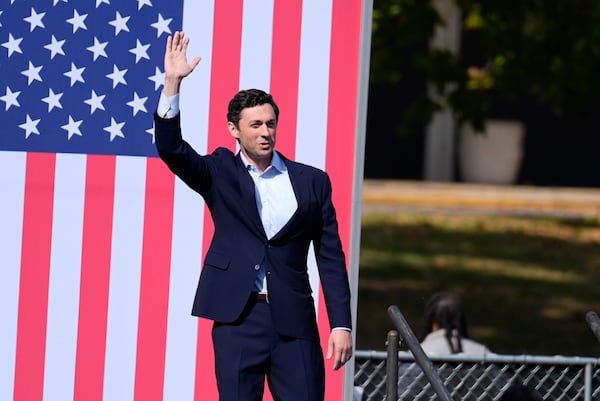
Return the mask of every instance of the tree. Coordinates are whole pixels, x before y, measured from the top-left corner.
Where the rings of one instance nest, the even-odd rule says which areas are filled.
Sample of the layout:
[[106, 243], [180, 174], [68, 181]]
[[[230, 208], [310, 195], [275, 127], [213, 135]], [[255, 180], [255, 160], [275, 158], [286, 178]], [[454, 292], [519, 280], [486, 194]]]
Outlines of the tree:
[[426, 123], [437, 109], [450, 108], [459, 123], [469, 123], [481, 131], [485, 121], [494, 112], [507, 110], [517, 115], [523, 102], [536, 102], [547, 107], [555, 116], [585, 116], [600, 90], [600, 24], [600, 2], [585, 0], [526, 0], [511, 2], [503, 0], [454, 0], [463, 15], [463, 32], [461, 49], [456, 53], [427, 47], [436, 25], [444, 23], [429, 0], [374, 0], [371, 81], [394, 83], [408, 78], [406, 72], [413, 69], [434, 86], [440, 96], [433, 96], [425, 90], [405, 112], [402, 125], [403, 132], [416, 123]]

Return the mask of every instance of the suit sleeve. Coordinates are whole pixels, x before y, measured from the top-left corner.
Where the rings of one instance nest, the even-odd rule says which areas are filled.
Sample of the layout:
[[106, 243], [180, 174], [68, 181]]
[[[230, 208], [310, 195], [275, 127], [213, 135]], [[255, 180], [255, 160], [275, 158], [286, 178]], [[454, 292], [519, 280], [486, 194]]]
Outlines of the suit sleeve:
[[344, 253], [339, 235], [335, 209], [331, 197], [332, 189], [329, 177], [323, 172], [321, 186], [321, 230], [318, 234], [314, 244], [318, 268], [331, 328], [340, 327], [352, 329], [350, 298], [350, 291]]
[[205, 193], [210, 186], [211, 182], [210, 165], [209, 158], [198, 154], [182, 137], [180, 121], [180, 114], [173, 118], [166, 119], [161, 117], [156, 113], [154, 114], [155, 126], [155, 140], [158, 153], [161, 159], [166, 163], [170, 170], [180, 178], [190, 187], [201, 194]]

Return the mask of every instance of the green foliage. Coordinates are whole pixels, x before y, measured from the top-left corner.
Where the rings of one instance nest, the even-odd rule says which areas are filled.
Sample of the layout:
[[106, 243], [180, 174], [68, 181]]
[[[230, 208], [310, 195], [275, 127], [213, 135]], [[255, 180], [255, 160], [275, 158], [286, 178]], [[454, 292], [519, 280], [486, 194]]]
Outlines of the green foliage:
[[372, 81], [395, 83], [403, 78], [402, 73], [411, 62], [405, 55], [413, 51], [414, 45], [419, 46], [431, 36], [436, 24], [441, 22], [440, 17], [428, 1], [416, 0], [378, 0], [374, 3], [372, 26], [372, 51], [370, 68]]
[[462, 15], [462, 31], [461, 48], [456, 54], [427, 47], [436, 26], [444, 23], [429, 0], [374, 0], [371, 81], [393, 83], [410, 78], [407, 73], [413, 69], [423, 75], [438, 93], [423, 93], [423, 99], [416, 99], [407, 112], [408, 120], [426, 117], [426, 123], [434, 111], [449, 106], [459, 122], [468, 122], [480, 130], [493, 105], [518, 105], [524, 101], [533, 101], [546, 106], [557, 116], [583, 116], [600, 91], [600, 2], [585, 0], [524, 0], [516, 2], [501, 0], [454, 0]]

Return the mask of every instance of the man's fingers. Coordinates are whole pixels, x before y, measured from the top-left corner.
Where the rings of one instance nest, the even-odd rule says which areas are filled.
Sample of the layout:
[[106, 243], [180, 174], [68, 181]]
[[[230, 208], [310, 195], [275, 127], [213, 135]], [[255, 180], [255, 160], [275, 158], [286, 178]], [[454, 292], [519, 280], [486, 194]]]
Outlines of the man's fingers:
[[191, 65], [192, 70], [195, 69], [196, 66], [200, 63], [201, 59], [200, 57], [195, 57], [192, 61], [190, 65]]
[[327, 360], [334, 356], [333, 365], [333, 369], [337, 370], [343, 366], [352, 356], [352, 341], [350, 332], [343, 330], [333, 330], [330, 335], [328, 345]]
[[336, 350], [336, 356], [335, 360], [337, 361], [339, 366], [341, 366], [345, 364], [348, 360], [349, 358], [347, 353], [345, 349], [340, 349]]
[[[172, 52], [178, 50], [182, 48], [183, 34], [184, 33], [180, 31], [176, 31], [173, 35], [174, 36], [168, 36], [167, 41], [167, 51], [171, 51]], [[185, 40], [189, 40], [187, 37]]]
[[171, 50], [173, 38], [170, 34], [167, 39], [166, 46], [166, 52], [169, 52]]
[[333, 355], [334, 347], [333, 341], [332, 343], [331, 337], [328, 342], [328, 346], [327, 350], [326, 359], [330, 359]]
[[337, 370], [343, 365], [342, 360], [341, 351], [338, 349], [336, 349], [335, 354], [334, 362], [333, 366], [333, 370]]

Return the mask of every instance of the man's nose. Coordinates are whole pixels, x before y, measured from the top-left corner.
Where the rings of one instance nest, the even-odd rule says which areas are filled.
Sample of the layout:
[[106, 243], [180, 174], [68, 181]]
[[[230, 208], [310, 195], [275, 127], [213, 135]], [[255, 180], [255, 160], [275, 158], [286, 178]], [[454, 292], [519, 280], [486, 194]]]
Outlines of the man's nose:
[[267, 137], [272, 135], [272, 131], [268, 125], [269, 124], [264, 124], [263, 126], [262, 124], [261, 134], [262, 136], [266, 136]]

